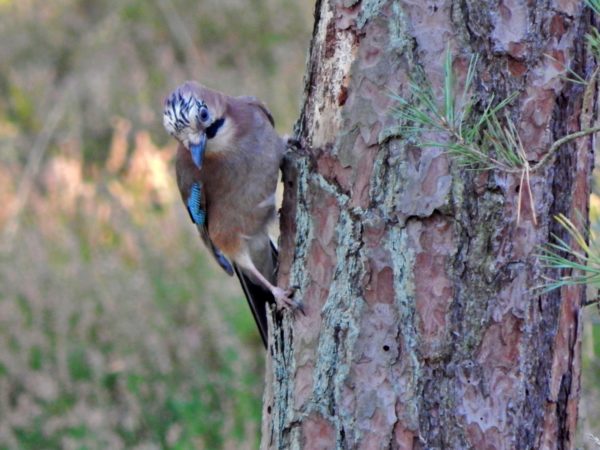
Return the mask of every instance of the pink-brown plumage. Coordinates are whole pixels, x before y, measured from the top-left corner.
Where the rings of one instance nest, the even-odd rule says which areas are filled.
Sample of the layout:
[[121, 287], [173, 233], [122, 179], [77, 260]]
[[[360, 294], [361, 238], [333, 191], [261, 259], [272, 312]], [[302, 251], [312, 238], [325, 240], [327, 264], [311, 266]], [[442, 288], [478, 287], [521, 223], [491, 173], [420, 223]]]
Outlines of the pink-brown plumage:
[[[186, 204], [192, 184], [199, 183], [202, 188], [202, 207], [206, 211], [207, 222], [198, 226], [205, 243], [212, 249], [216, 257], [219, 251], [232, 261], [247, 294], [249, 285], [266, 289], [280, 306], [298, 306], [290, 297], [290, 292], [277, 287], [275, 278], [276, 264], [274, 257], [276, 253], [267, 233], [267, 226], [275, 216], [275, 192], [280, 164], [286, 148], [286, 142], [275, 132], [272, 116], [264, 105], [254, 97], [231, 97], [204, 87], [194, 82], [187, 82], [176, 90], [168, 100], [165, 112], [165, 128], [180, 141], [176, 159], [177, 182], [183, 199]], [[189, 147], [207, 136], [201, 169], [193, 160]], [[195, 115], [205, 106], [210, 113], [212, 120], [203, 122]], [[183, 106], [172, 106], [177, 99], [181, 99]]]

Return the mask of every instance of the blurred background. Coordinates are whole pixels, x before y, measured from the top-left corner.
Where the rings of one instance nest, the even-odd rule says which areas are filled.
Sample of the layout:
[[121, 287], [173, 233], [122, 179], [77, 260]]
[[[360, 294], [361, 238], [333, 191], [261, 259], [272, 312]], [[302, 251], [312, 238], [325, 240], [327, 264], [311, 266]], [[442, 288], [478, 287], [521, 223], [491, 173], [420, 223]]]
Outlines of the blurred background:
[[[258, 446], [264, 358], [261, 341], [236, 281], [223, 275], [204, 251], [176, 192], [173, 163], [175, 146], [163, 130], [161, 116], [163, 96], [184, 80], [193, 78], [227, 93], [256, 95], [269, 104], [281, 133], [289, 133], [298, 113], [305, 59], [309, 47], [313, 1], [287, 0], [0, 0], [0, 263], [0, 449], [254, 449]], [[587, 433], [600, 434], [600, 322], [596, 307], [587, 308], [583, 349], [584, 382], [581, 409], [581, 445], [593, 448]], [[592, 221], [600, 224], [600, 198], [592, 196]]]
[[312, 25], [312, 2], [279, 0], [0, 0], [0, 239], [0, 449], [254, 449], [258, 446], [265, 351], [236, 280], [226, 276], [207, 256], [176, 191], [173, 162], [175, 145], [162, 128], [162, 102], [168, 91], [191, 77], [227, 93], [257, 95], [269, 105], [281, 133], [289, 133], [298, 115], [302, 81]]
[[[578, 424], [579, 434], [577, 443], [579, 448], [591, 449], [595, 450], [600, 449], [600, 302], [598, 304], [586, 307], [583, 312], [582, 366], [582, 377], [581, 398], [579, 408], [579, 420]], [[595, 159], [595, 168], [592, 183], [592, 192], [590, 200], [590, 245], [596, 255], [600, 255], [600, 155], [596, 150]], [[589, 286], [588, 291], [588, 300], [600, 299], [600, 286]]]

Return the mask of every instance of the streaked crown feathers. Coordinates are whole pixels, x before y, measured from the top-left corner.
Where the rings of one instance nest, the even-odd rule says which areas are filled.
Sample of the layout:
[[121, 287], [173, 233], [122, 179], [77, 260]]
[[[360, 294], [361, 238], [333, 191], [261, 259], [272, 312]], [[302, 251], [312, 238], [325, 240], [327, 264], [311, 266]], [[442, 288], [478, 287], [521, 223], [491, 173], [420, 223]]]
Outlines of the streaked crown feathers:
[[166, 130], [172, 135], [177, 138], [181, 138], [181, 132], [188, 128], [197, 132], [200, 120], [199, 114], [202, 109], [206, 109], [206, 104], [200, 99], [198, 99], [185, 85], [175, 90], [166, 100], [163, 115], [163, 123]]

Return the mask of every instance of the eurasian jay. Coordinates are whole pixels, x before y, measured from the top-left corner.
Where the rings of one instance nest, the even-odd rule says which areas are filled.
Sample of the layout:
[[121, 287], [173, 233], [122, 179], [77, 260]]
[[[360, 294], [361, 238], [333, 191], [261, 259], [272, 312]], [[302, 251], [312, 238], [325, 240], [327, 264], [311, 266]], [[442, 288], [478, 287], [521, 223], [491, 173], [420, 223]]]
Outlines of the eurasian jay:
[[237, 274], [266, 347], [267, 339], [266, 303], [276, 302], [279, 307], [298, 307], [299, 303], [292, 300], [293, 290], [276, 287], [277, 251], [267, 232], [267, 226], [275, 218], [275, 194], [279, 169], [287, 144], [276, 132], [272, 116], [264, 104], [254, 97], [232, 97], [205, 87], [195, 82], [188, 81], [173, 91], [166, 99], [163, 120], [165, 129], [179, 141], [176, 158], [176, 176], [182, 199], [203, 241], [221, 267], [230, 275]]

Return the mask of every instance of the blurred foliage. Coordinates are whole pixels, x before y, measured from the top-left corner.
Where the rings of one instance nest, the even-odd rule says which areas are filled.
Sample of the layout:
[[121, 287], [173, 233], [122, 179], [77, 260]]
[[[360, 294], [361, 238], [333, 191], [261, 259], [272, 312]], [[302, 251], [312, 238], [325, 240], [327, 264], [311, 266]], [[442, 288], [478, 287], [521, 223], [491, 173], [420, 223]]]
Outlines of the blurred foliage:
[[297, 114], [305, 54], [309, 44], [310, 5], [292, 0], [198, 0], [64, 0], [53, 2], [23, 0], [0, 2], [0, 27], [3, 44], [0, 48], [0, 116], [4, 123], [0, 132], [3, 158], [25, 159], [27, 152], [17, 150], [31, 146], [51, 110], [62, 97], [69, 97], [56, 139], [75, 139], [87, 161], [101, 161], [105, 158], [112, 131], [110, 119], [115, 116], [128, 118], [135, 127], [149, 129], [153, 139], [160, 144], [166, 142], [159, 114], [165, 94], [185, 79], [196, 79], [209, 86], [235, 94], [257, 95], [268, 104], [278, 121], [280, 130], [288, 131]]
[[257, 448], [263, 380], [264, 351], [249, 310], [235, 281], [222, 273], [204, 251], [176, 192], [173, 167], [174, 145], [162, 131], [162, 98], [181, 81], [192, 78], [229, 93], [258, 95], [271, 107], [281, 133], [289, 132], [296, 117], [312, 18], [310, 2], [287, 0], [151, 0], [61, 0], [53, 2], [34, 0], [0, 0], [0, 203], [0, 378], [0, 449], [250, 449]]
[[[582, 371], [582, 386], [580, 406], [580, 418], [579, 423], [580, 435], [579, 444], [588, 449], [594, 449], [598, 448], [591, 436], [600, 436], [600, 307], [597, 305], [585, 308], [583, 316]], [[596, 167], [593, 180], [593, 192], [590, 199], [590, 236], [600, 237], [600, 173], [598, 169], [598, 161], [596, 161]], [[593, 299], [600, 295], [598, 286], [588, 287], [588, 299]], [[594, 239], [589, 245], [598, 245], [598, 241]]]
[[[179, 205], [175, 186], [170, 182], [172, 149], [154, 148], [148, 135], [139, 131], [131, 158], [119, 177], [106, 174], [103, 180], [84, 180], [82, 159], [78, 156], [53, 156], [40, 175], [40, 189], [32, 195], [15, 244], [2, 251], [0, 278], [0, 415], [0, 448], [219, 448], [243, 448], [241, 442], [257, 442], [262, 384], [262, 347], [252, 319], [234, 286], [224, 289], [214, 266], [201, 254], [196, 235]], [[114, 152], [122, 151], [116, 144], [112, 146]]]

